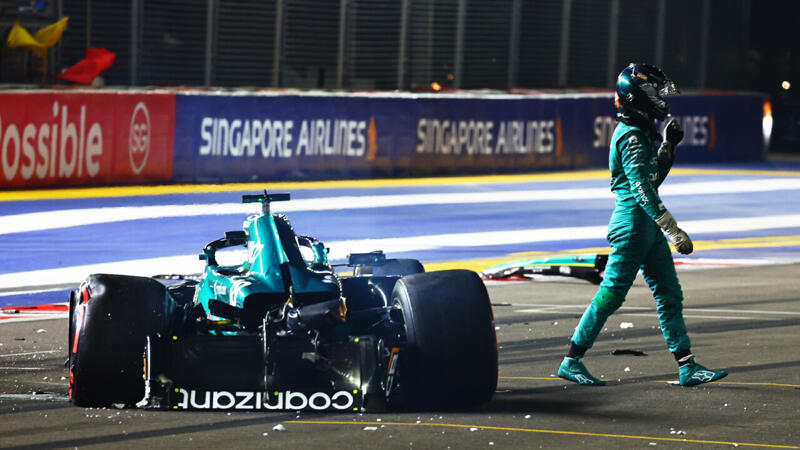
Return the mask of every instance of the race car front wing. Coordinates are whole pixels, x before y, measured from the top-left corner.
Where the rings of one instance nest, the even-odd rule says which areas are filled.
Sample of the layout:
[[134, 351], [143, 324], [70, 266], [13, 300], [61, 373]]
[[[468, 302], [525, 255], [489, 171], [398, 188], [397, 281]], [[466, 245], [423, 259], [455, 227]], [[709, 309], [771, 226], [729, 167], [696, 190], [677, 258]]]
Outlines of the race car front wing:
[[578, 278], [597, 284], [601, 282], [608, 258], [608, 254], [593, 254], [589, 255], [564, 256], [523, 260], [504, 263], [487, 268], [480, 274], [484, 279], [493, 280], [526, 279], [534, 275], [545, 275]]

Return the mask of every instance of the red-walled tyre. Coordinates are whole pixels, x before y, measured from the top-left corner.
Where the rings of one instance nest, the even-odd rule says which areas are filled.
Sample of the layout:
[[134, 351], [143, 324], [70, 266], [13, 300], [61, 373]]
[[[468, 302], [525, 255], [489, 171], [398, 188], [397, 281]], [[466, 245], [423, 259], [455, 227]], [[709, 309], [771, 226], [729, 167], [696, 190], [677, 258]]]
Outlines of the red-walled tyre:
[[397, 370], [397, 377], [403, 406], [407, 409], [458, 409], [472, 407], [489, 401], [496, 390], [498, 371], [497, 344], [490, 301], [485, 286], [476, 273], [465, 270], [449, 270], [404, 276], [396, 283], [392, 296], [392, 306], [401, 309], [406, 333], [406, 347], [401, 350]]
[[162, 284], [150, 278], [117, 275], [95, 274], [89, 276], [79, 289], [70, 294], [69, 377], [69, 395], [73, 403], [79, 406], [96, 407], [118, 404], [132, 405], [144, 397], [143, 362], [143, 352], [146, 336], [167, 331], [175, 313], [175, 304]]

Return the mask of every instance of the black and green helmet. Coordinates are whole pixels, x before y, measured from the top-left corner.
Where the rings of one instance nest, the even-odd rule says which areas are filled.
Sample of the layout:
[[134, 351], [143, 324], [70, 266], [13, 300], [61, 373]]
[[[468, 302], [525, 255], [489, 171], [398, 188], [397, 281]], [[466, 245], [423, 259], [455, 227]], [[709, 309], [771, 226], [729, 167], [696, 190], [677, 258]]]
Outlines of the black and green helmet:
[[653, 65], [632, 63], [619, 74], [616, 84], [615, 104], [620, 113], [624, 115], [638, 115], [650, 119], [663, 120], [670, 114], [669, 106], [662, 96], [678, 93], [675, 83], [668, 78], [661, 69]]

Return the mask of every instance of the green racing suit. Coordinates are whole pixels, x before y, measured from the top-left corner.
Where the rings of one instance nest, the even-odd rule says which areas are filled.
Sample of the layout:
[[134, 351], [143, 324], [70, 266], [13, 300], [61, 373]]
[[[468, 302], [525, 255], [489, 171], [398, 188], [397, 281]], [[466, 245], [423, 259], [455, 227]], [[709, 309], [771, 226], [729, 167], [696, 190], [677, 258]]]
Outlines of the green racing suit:
[[611, 173], [611, 190], [616, 195], [615, 206], [608, 228], [608, 239], [612, 248], [599, 290], [586, 310], [572, 338], [573, 343], [586, 348], [591, 348], [608, 317], [621, 306], [640, 268], [657, 302], [657, 311], [662, 333], [671, 352], [690, 348], [690, 341], [686, 331], [682, 310], [683, 295], [676, 273], [670, 249], [665, 236], [655, 221], [667, 211], [659, 197], [657, 189], [666, 177], [672, 165], [672, 154], [659, 156], [654, 134], [639, 127], [620, 122], [613, 133], [609, 157], [609, 166]]

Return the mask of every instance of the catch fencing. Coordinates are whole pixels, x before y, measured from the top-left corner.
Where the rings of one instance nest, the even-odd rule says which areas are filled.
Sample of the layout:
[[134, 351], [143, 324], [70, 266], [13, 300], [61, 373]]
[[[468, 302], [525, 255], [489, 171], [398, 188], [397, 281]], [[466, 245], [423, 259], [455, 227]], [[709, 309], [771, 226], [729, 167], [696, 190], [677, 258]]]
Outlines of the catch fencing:
[[[429, 90], [433, 86], [464, 89], [521, 87], [539, 89], [575, 87], [611, 88], [616, 75], [630, 62], [649, 62], [660, 66], [684, 89], [746, 89], [748, 81], [748, 60], [751, 0], [253, 0], [77, 0], [50, 2], [42, 13], [16, 13], [26, 1], [0, 0], [0, 30], [18, 20], [31, 31], [67, 15], [70, 22], [48, 65], [53, 74], [81, 60], [87, 47], [103, 47], [118, 55], [113, 67], [103, 74], [107, 86], [171, 86], [276, 87], [377, 90]], [[1, 50], [0, 82], [41, 82], [40, 61], [23, 50]]]

